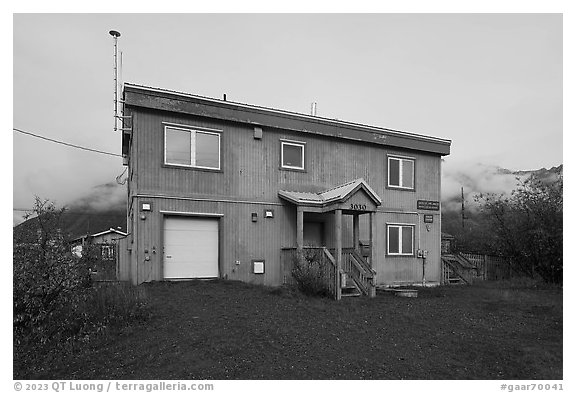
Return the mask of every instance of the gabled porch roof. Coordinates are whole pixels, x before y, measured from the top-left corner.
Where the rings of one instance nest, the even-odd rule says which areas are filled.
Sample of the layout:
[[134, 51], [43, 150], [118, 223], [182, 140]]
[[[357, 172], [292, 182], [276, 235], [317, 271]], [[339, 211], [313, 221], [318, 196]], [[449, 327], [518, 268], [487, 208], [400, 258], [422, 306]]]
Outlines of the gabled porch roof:
[[343, 202], [347, 200], [361, 189], [364, 191], [374, 204], [378, 206], [382, 204], [382, 200], [363, 178], [357, 179], [318, 193], [279, 190], [278, 196], [293, 203], [300, 206], [308, 206], [325, 207], [331, 204]]

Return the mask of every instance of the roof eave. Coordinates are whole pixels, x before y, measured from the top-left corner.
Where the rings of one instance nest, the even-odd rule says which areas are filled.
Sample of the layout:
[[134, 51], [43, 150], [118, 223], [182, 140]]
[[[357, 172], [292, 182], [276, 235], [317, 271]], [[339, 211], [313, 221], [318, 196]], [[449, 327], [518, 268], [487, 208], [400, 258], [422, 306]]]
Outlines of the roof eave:
[[[143, 86], [125, 83], [125, 105], [187, 113], [195, 115], [245, 123], [261, 126], [266, 126], [308, 133], [391, 146], [443, 155], [450, 154], [450, 140], [401, 131], [318, 117], [280, 110], [238, 103]], [[175, 105], [169, 102], [164, 103], [157, 99], [147, 100], [133, 96], [132, 94], [142, 94], [164, 99], [190, 103], [189, 108], [184, 105]]]

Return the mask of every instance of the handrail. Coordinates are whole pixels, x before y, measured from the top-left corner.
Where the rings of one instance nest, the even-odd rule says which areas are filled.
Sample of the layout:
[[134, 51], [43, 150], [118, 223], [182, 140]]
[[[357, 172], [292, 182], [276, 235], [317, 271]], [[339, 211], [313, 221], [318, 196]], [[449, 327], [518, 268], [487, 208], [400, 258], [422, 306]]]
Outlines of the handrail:
[[462, 279], [466, 284], [470, 284], [470, 283], [458, 270], [450, 260], [443, 258], [442, 259], [441, 257], [442, 263], [446, 264], [451, 268], [452, 272]]
[[356, 257], [352, 251], [350, 254], [353, 257], [349, 259], [355, 266], [358, 270], [359, 270], [364, 274], [368, 276], [371, 275], [371, 272], [366, 271], [366, 270], [362, 264], [358, 262], [357, 258]]
[[328, 260], [332, 268], [331, 271], [327, 272], [327, 284], [330, 291], [335, 300], [340, 300], [341, 292], [340, 277], [342, 273], [342, 270], [338, 271], [337, 263], [332, 255], [326, 247], [322, 247], [323, 253], [324, 258]]
[[343, 250], [343, 259], [342, 257], [344, 271], [349, 274], [362, 292], [366, 295], [373, 297], [375, 296], [375, 286], [374, 279], [375, 273], [371, 268], [368, 270], [362, 260], [360, 255], [352, 249]]
[[371, 273], [376, 276], [376, 272], [360, 254], [354, 249], [352, 249], [352, 254], [356, 257], [356, 261], [361, 265], [367, 273]]
[[323, 251], [325, 255], [334, 267], [338, 267], [336, 265], [336, 262], [334, 258], [331, 253], [330, 253], [326, 247], [322, 247]]

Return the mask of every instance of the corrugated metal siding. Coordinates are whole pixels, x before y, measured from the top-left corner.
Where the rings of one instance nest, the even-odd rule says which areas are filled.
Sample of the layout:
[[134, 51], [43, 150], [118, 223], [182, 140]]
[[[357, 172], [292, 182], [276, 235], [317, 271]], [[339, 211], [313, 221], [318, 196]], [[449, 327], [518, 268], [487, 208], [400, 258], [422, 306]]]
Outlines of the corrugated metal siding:
[[[281, 248], [295, 245], [295, 232], [296, 210], [293, 206], [263, 205], [198, 201], [161, 199], [153, 199], [154, 211], [149, 213], [143, 213], [147, 219], [137, 221], [137, 228], [139, 247], [134, 257], [138, 260], [138, 283], [163, 279], [163, 216], [171, 214], [161, 212], [215, 213], [223, 215], [220, 219], [220, 238], [219, 255], [220, 277], [251, 282], [257, 282], [267, 285], [279, 285], [282, 278], [279, 264]], [[252, 263], [254, 259], [266, 261], [264, 276], [252, 273]], [[274, 218], [264, 219], [264, 209], [274, 209]], [[258, 221], [253, 223], [251, 217], [253, 212], [258, 213]], [[236, 265], [236, 260], [240, 261], [240, 265]], [[147, 254], [151, 260], [146, 261]]]
[[[423, 214], [391, 213], [378, 212], [377, 219], [378, 242], [376, 246], [376, 254], [378, 258], [376, 266], [378, 285], [400, 285], [408, 283], [422, 283], [422, 260], [412, 256], [386, 256], [387, 248], [386, 225], [391, 223], [410, 224], [414, 225], [414, 250], [421, 249], [428, 250], [428, 255], [425, 266], [425, 279], [428, 284], [440, 282], [440, 222], [438, 213], [434, 212], [434, 222], [430, 224], [423, 223]], [[361, 233], [361, 239], [367, 239], [367, 235]], [[430, 231], [426, 230], [428, 224]], [[361, 221], [361, 229], [364, 227]], [[429, 214], [433, 212], [425, 212]]]
[[118, 241], [116, 246], [117, 250], [118, 265], [117, 266], [117, 279], [123, 281], [130, 281], [130, 254], [128, 250], [128, 238], [123, 238]]
[[[135, 119], [135, 143], [138, 147], [136, 151], [138, 159], [136, 173], [140, 193], [164, 193], [170, 195], [216, 195], [272, 201], [276, 202], [278, 189], [292, 189], [302, 191], [319, 191], [362, 176], [383, 199], [385, 206], [402, 209], [415, 209], [417, 199], [430, 199], [439, 200], [438, 184], [439, 156], [387, 149], [360, 142], [345, 142], [332, 138], [298, 134], [265, 128], [262, 140], [253, 139], [253, 128], [245, 125], [204, 120], [191, 116], [185, 117], [168, 113], [140, 112]], [[163, 121], [177, 124], [222, 129], [222, 172], [212, 172], [183, 168], [163, 167]], [[401, 154], [416, 157], [416, 192], [391, 190], [385, 188], [387, 154]], [[306, 172], [280, 170], [280, 142], [282, 138], [306, 142]]]
[[[280, 284], [282, 277], [279, 264], [280, 247], [295, 246], [295, 208], [289, 204], [279, 205], [278, 190], [320, 191], [360, 177], [364, 178], [384, 201], [376, 215], [377, 225], [376, 257], [377, 282], [381, 284], [421, 281], [422, 262], [414, 257], [385, 257], [386, 241], [386, 222], [418, 223], [415, 215], [382, 213], [386, 211], [416, 211], [416, 201], [420, 199], [440, 201], [440, 156], [387, 148], [359, 142], [344, 141], [333, 138], [302, 134], [265, 127], [262, 140], [254, 139], [252, 126], [228, 122], [222, 122], [168, 112], [141, 110], [133, 114], [134, 127], [131, 167], [134, 171], [130, 188], [132, 195], [143, 194], [269, 202], [270, 206], [233, 203], [154, 199], [154, 213], [145, 220], [140, 220], [139, 203], [135, 203], [133, 220], [138, 226], [135, 232], [138, 248], [133, 250], [131, 274], [134, 282], [138, 282], [162, 279], [161, 253], [162, 231], [162, 218], [158, 210], [219, 213], [224, 215], [222, 219], [221, 275], [229, 278], [272, 285]], [[218, 129], [222, 130], [221, 143], [221, 173], [163, 166], [164, 128], [163, 122]], [[416, 190], [412, 192], [386, 189], [387, 154], [398, 154], [416, 158]], [[425, 229], [425, 223], [421, 224], [421, 248], [430, 250], [426, 268], [426, 281], [440, 281], [440, 212], [420, 211], [421, 214], [435, 214], [429, 233]], [[306, 142], [306, 172], [280, 170], [280, 142], [282, 138]], [[352, 217], [343, 215], [343, 247], [352, 246], [351, 234]], [[251, 274], [251, 259], [266, 259], [266, 273], [264, 277]], [[333, 215], [328, 215], [325, 228], [328, 247], [333, 245]], [[368, 215], [363, 215], [360, 222], [361, 240], [368, 240]], [[275, 219], [263, 219], [264, 208], [272, 208], [275, 212]], [[251, 212], [258, 212], [258, 223], [251, 223]], [[150, 257], [150, 261], [145, 260], [145, 249]], [[233, 262], [237, 260], [242, 261], [238, 267]], [[152, 247], [156, 247], [156, 254], [152, 254]]]

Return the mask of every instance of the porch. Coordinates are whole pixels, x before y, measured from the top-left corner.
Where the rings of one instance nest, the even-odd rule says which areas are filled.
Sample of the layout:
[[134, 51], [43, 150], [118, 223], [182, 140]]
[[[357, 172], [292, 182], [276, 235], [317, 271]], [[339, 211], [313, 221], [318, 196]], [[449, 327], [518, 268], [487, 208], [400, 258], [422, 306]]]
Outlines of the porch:
[[[319, 193], [288, 191], [279, 191], [280, 197], [296, 205], [296, 246], [282, 248], [281, 259], [285, 283], [293, 283], [292, 272], [295, 263], [316, 263], [321, 271], [330, 295], [337, 300], [350, 293], [350, 289], [357, 289], [358, 294], [374, 297], [376, 293], [375, 280], [376, 272], [373, 266], [375, 260], [374, 251], [374, 243], [377, 238], [375, 217], [377, 206], [381, 205], [381, 199], [363, 179], [358, 179]], [[315, 245], [305, 244], [305, 214], [318, 216], [324, 219], [323, 223], [330, 221], [333, 247], [327, 247], [324, 233], [315, 240]], [[368, 234], [370, 246], [366, 260], [362, 255], [360, 241], [360, 215], [368, 215]], [[352, 240], [353, 246], [349, 248], [343, 248], [343, 215], [352, 216]], [[331, 216], [328, 221], [325, 216]]]

